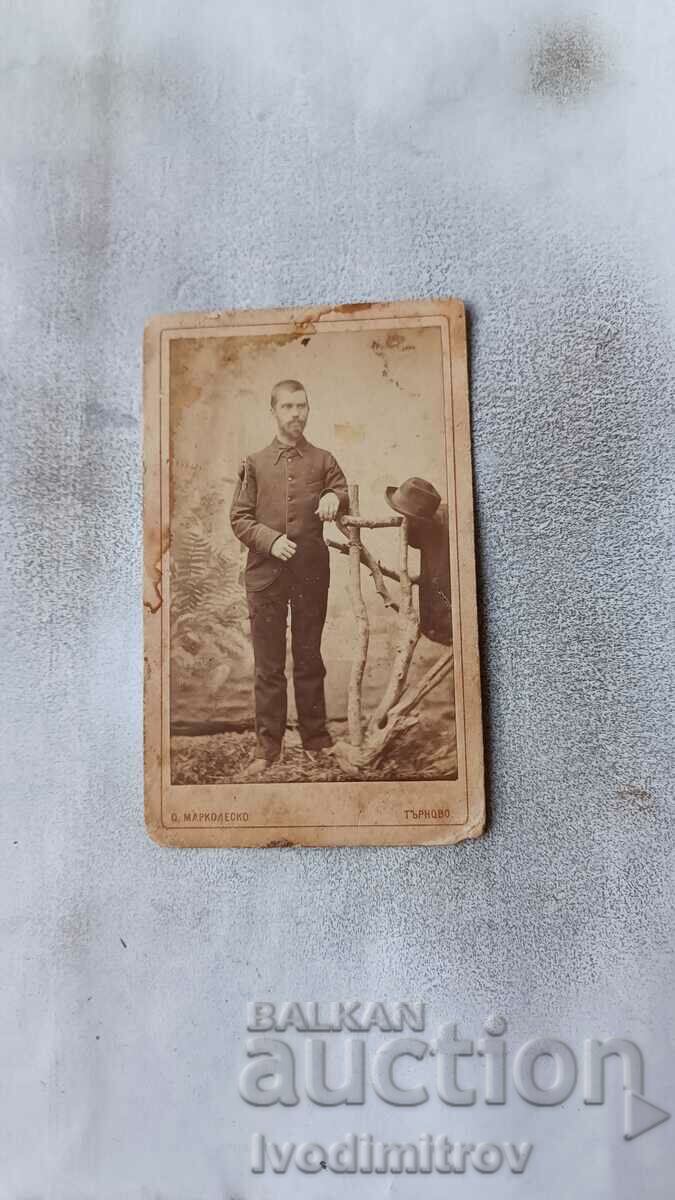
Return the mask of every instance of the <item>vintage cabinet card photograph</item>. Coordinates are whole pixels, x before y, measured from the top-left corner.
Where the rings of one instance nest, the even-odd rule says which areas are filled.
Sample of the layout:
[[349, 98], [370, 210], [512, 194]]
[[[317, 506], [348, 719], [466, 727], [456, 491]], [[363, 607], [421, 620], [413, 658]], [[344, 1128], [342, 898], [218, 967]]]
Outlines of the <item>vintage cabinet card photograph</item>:
[[481, 834], [485, 820], [465, 311], [458, 300], [349, 305], [300, 310], [234, 311], [154, 317], [146, 326], [144, 354], [145, 422], [144, 503], [145, 537], [145, 786], [147, 831], [159, 843], [174, 846], [398, 845], [454, 842]]

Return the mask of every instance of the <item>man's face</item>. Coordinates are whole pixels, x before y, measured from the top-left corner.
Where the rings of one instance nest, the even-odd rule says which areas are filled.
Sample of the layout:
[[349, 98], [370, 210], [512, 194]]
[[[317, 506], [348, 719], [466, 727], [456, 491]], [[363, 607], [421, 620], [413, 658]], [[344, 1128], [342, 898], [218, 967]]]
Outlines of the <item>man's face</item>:
[[302, 434], [307, 423], [309, 412], [308, 399], [303, 389], [295, 391], [282, 391], [278, 396], [276, 405], [273, 411], [275, 416], [279, 433], [292, 440], [299, 438]]

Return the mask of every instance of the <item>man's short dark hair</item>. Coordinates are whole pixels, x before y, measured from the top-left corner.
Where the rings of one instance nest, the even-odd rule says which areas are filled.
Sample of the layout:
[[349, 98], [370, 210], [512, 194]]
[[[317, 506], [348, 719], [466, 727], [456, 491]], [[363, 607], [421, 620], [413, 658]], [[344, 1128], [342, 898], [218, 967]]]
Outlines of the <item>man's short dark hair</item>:
[[271, 408], [275, 410], [278, 399], [280, 393], [284, 391], [290, 392], [303, 391], [307, 395], [306, 390], [303, 384], [297, 380], [293, 379], [288, 379], [277, 382], [272, 389], [271, 396]]

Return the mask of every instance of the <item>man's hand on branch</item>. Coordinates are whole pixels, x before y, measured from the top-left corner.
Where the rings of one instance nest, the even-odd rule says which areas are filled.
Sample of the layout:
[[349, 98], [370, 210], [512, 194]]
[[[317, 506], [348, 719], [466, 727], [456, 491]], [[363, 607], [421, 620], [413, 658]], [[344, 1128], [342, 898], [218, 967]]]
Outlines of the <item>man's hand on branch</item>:
[[321, 497], [316, 512], [322, 521], [333, 521], [337, 517], [339, 509], [339, 497], [333, 492], [328, 492]]
[[270, 553], [274, 557], [283, 561], [289, 561], [294, 555], [296, 551], [296, 543], [289, 539], [285, 535], [281, 535], [272, 545]]

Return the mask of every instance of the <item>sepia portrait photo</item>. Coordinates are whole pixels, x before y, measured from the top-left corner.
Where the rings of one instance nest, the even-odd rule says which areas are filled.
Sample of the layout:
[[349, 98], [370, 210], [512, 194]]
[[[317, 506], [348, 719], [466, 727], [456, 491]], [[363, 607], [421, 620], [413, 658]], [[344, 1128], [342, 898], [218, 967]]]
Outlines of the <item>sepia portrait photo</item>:
[[465, 318], [459, 301], [428, 301], [303, 310], [190, 314], [154, 318], [145, 329], [145, 689], [146, 821], [152, 837], [168, 845], [408, 844], [457, 841], [483, 832], [484, 810]]

